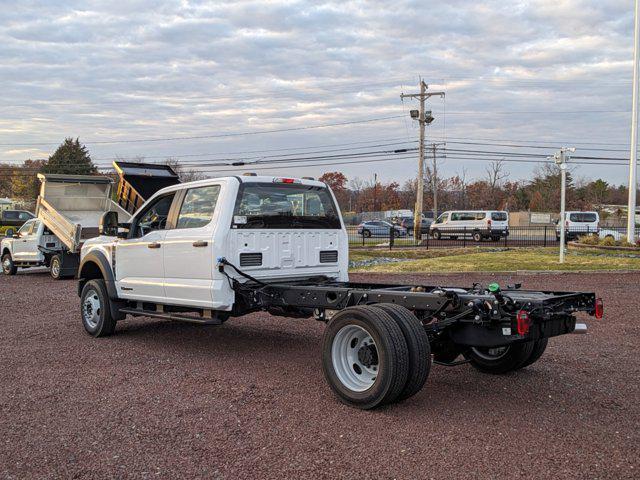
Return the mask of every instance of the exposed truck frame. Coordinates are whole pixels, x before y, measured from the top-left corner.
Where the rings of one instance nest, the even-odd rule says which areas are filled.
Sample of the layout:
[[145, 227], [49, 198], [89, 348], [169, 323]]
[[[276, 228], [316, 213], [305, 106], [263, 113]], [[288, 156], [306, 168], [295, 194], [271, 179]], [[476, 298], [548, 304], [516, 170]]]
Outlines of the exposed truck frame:
[[[182, 184], [160, 191], [131, 218], [129, 235], [84, 245], [78, 285], [83, 326], [93, 337], [113, 334], [117, 322], [130, 316], [144, 316], [219, 326], [229, 319], [260, 310], [285, 317], [314, 318], [327, 324], [322, 347], [323, 370], [330, 387], [344, 403], [366, 409], [403, 400], [418, 392], [426, 381], [432, 362], [451, 366], [466, 363], [483, 372], [500, 374], [521, 369], [541, 358], [549, 338], [564, 334], [586, 332], [586, 325], [576, 322], [580, 312], [602, 319], [603, 303], [591, 292], [526, 291], [517, 284], [502, 288], [496, 284], [459, 287], [362, 283], [349, 282], [346, 273], [348, 242], [343, 222], [315, 230], [299, 227], [307, 219], [291, 214], [291, 230], [267, 228], [268, 218], [246, 217], [242, 208], [260, 210], [256, 189], [284, 191], [290, 187], [294, 198], [302, 197], [305, 188], [315, 192], [328, 188], [322, 183], [306, 180], [266, 177], [250, 178], [230, 177]], [[130, 282], [117, 253], [122, 248], [127, 262], [139, 258], [130, 254], [133, 246], [149, 262], [153, 253], [176, 247], [184, 254], [177, 265], [169, 250], [164, 251], [164, 278], [151, 278], [144, 287], [146, 270], [135, 270], [135, 282]], [[201, 205], [210, 204], [190, 191], [203, 191], [216, 187], [218, 204], [198, 229], [179, 228], [183, 208], [187, 219], [203, 218], [186, 199], [197, 198]], [[168, 229], [164, 236], [145, 230], [134, 235], [138, 222], [166, 198], [173, 198], [162, 223]], [[204, 266], [208, 281], [194, 278], [213, 247], [227, 254]], [[203, 306], [192, 300], [183, 300], [211, 288], [215, 307]], [[182, 292], [183, 296], [153, 297], [142, 288], [157, 288], [163, 282], [168, 290]], [[103, 233], [116, 234], [118, 223], [107, 213], [102, 226]], [[267, 208], [287, 208], [280, 197], [267, 203]], [[189, 264], [182, 277], [170, 269], [184, 270], [183, 264]], [[277, 242], [286, 244], [284, 251]]]

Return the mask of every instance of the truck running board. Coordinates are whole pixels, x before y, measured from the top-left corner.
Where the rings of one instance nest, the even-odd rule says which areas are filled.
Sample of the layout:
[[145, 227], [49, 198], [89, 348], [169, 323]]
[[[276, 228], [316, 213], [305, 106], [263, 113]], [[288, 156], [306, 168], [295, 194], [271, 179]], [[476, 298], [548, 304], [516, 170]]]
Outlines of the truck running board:
[[164, 312], [134, 308], [129, 308], [125, 307], [118, 310], [122, 313], [140, 316], [144, 316], [191, 323], [202, 325], [220, 325], [223, 323], [220, 318], [214, 315], [209, 317], [204, 316], [199, 318], [195, 317]]

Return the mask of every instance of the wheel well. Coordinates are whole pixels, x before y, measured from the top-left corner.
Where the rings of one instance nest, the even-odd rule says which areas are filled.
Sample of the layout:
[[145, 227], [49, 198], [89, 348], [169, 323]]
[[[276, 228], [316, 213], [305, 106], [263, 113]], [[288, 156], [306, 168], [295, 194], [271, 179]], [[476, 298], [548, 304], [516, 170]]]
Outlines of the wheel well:
[[86, 281], [96, 279], [104, 278], [102, 272], [99, 267], [95, 262], [90, 261], [85, 263], [82, 267], [82, 269], [79, 274], [79, 278], [81, 278]]
[[5, 254], [9, 254], [11, 253], [7, 247], [5, 247], [2, 252], [2, 256], [7, 255]]

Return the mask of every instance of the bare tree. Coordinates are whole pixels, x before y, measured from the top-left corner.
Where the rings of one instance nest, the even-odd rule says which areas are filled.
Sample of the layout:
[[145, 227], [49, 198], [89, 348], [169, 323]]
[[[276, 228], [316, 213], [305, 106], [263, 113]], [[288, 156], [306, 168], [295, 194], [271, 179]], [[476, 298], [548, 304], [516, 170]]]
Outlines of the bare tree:
[[510, 174], [504, 170], [505, 165], [503, 160], [497, 160], [490, 163], [486, 170], [486, 180], [491, 190], [491, 191], [495, 191]]

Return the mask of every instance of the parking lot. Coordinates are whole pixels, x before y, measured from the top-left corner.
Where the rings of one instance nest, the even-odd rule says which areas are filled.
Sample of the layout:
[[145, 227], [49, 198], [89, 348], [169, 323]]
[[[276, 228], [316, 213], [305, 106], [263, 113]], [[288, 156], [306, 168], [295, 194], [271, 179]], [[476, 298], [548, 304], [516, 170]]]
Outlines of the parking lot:
[[590, 334], [555, 337], [541, 361], [517, 373], [503, 376], [482, 375], [466, 365], [454, 368], [435, 366], [424, 390], [408, 401], [375, 411], [358, 411], [338, 403], [325, 382], [320, 366], [320, 341], [324, 325], [313, 320], [285, 319], [257, 313], [216, 326], [203, 327], [144, 318], [120, 323], [115, 336], [97, 340], [85, 334], [80, 323], [76, 281], [53, 281], [47, 273], [26, 273], [0, 278], [0, 478], [297, 478], [638, 478], [640, 466], [640, 366], [637, 304], [640, 296], [640, 273], [529, 275], [516, 278], [483, 274], [430, 276], [351, 275], [354, 280], [412, 282], [427, 284], [469, 285], [476, 281], [523, 282], [523, 288], [596, 291], [605, 301], [605, 318], [598, 322], [587, 316]]

